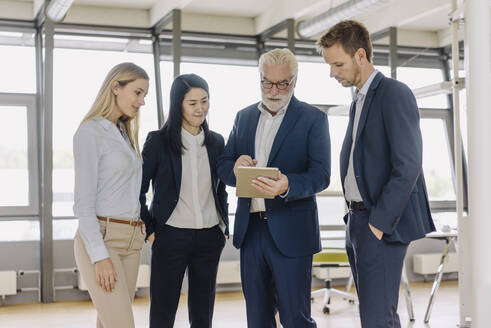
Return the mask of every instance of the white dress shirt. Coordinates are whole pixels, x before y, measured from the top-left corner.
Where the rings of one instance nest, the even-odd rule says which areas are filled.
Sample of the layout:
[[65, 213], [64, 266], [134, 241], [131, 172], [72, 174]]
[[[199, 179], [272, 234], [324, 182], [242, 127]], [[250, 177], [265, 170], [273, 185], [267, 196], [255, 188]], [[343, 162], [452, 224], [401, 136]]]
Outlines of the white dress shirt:
[[353, 155], [358, 127], [360, 118], [362, 112], [365, 99], [366, 95], [371, 84], [378, 71], [374, 70], [362, 87], [356, 94], [356, 104], [354, 120], [353, 126], [352, 141], [352, 145], [349, 160], [347, 174], [344, 181], [345, 195], [345, 199], [348, 201], [360, 202], [363, 201], [359, 191], [355, 176], [353, 162]]
[[79, 221], [79, 232], [92, 263], [110, 257], [103, 240], [97, 216], [135, 220], [139, 219], [140, 209], [139, 195], [142, 181], [142, 162], [136, 151], [132, 147], [128, 138], [123, 124], [119, 123], [119, 128], [107, 119], [101, 117], [82, 123], [74, 135], [73, 144], [75, 179], [74, 202], [73, 210]]
[[[287, 110], [290, 100], [285, 106], [279, 109], [275, 116], [271, 115], [264, 106], [262, 102], [258, 105], [258, 108], [261, 112], [256, 131], [255, 140], [255, 158], [257, 161], [256, 167], [266, 167], [268, 162], [273, 143]], [[265, 202], [263, 198], [252, 198], [251, 202], [250, 211], [251, 213], [256, 212], [266, 211], [265, 206]]]
[[179, 228], [198, 229], [209, 228], [219, 224], [219, 215], [217, 211], [213, 194], [210, 168], [207, 148], [203, 145], [204, 137], [203, 129], [198, 135], [194, 136], [183, 128], [181, 132], [182, 141], [184, 148], [181, 156], [182, 162], [181, 184], [179, 198], [177, 205], [168, 220], [166, 224]]

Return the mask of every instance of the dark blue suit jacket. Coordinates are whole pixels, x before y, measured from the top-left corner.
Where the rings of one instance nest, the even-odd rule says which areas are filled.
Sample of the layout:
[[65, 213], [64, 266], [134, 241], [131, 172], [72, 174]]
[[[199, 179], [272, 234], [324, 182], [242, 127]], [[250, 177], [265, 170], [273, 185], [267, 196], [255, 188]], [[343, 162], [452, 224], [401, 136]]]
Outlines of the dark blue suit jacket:
[[[422, 138], [419, 123], [419, 114], [416, 101], [411, 91], [405, 84], [386, 77], [379, 71], [372, 82], [366, 96], [357, 131], [353, 156], [354, 171], [358, 187], [364, 203], [369, 210], [369, 223], [384, 232], [384, 240], [405, 243], [424, 237], [427, 233], [435, 230], [430, 210], [422, 167]], [[353, 120], [355, 108], [353, 103], [350, 110], [350, 119], [340, 156], [340, 173], [344, 189], [344, 180], [346, 176], [352, 143]]]
[[[315, 194], [328, 187], [330, 180], [330, 144], [327, 115], [313, 106], [299, 101], [293, 95], [274, 141], [267, 166], [272, 167], [278, 167], [283, 174], [287, 175], [289, 181], [290, 189], [286, 198], [278, 196], [273, 199], [265, 199], [265, 204], [267, 215], [267, 221], [271, 235], [280, 252], [286, 256], [294, 257], [311, 255], [321, 250], [317, 208]], [[236, 181], [233, 168], [238, 157], [242, 155], [248, 155], [255, 159], [255, 136], [260, 114], [257, 103], [238, 112], [229, 138], [218, 164], [218, 173], [220, 177], [227, 185], [236, 186]], [[251, 198], [239, 198], [235, 218], [233, 243], [235, 247], [240, 248], [243, 242], [248, 228]]]
[[[182, 173], [182, 156], [172, 153], [165, 140], [161, 129], [149, 133], [145, 142], [142, 153], [143, 161], [143, 170], [142, 185], [140, 194], [141, 212], [141, 217], [146, 226], [147, 236], [162, 229], [174, 210], [179, 199]], [[210, 141], [207, 145], [207, 149], [211, 173], [212, 189], [216, 207], [226, 226], [225, 234], [228, 235], [228, 212], [227, 195], [224, 183], [220, 181], [217, 175], [216, 168], [217, 161], [224, 148], [224, 139], [220, 134], [210, 131]], [[146, 195], [151, 180], [153, 193], [155, 193], [149, 209], [146, 204]]]

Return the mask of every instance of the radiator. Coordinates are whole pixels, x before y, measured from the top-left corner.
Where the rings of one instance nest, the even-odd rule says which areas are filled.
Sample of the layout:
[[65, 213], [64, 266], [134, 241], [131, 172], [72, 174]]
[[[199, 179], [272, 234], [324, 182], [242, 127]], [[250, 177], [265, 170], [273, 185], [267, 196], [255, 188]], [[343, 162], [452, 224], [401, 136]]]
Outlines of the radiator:
[[17, 294], [17, 276], [16, 271], [11, 270], [13, 271], [0, 271], [0, 296], [13, 295]]
[[[417, 254], [413, 255], [413, 271], [418, 274], [426, 275], [431, 274], [435, 274], [440, 263], [442, 254], [440, 253], [428, 253], [426, 254]], [[443, 273], [458, 272], [458, 255], [454, 252], [449, 252], [445, 260]]]
[[217, 278], [217, 284], [224, 284], [239, 283], [241, 282], [240, 271], [240, 261], [220, 261], [219, 264]]
[[[149, 287], [150, 285], [150, 266], [147, 264], [141, 264], [139, 267], [138, 275], [137, 277], [136, 288], [140, 288]], [[87, 287], [81, 276], [80, 272], [78, 270], [78, 289], [83, 291], [87, 291]]]

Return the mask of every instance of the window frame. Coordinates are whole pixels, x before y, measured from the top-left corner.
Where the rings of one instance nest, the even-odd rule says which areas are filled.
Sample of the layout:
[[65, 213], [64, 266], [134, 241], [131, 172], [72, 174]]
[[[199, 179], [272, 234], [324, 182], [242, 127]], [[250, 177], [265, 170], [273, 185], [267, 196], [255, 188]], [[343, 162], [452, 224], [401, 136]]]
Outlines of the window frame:
[[28, 180], [29, 194], [28, 205], [24, 206], [0, 206], [0, 220], [10, 220], [14, 217], [25, 216], [39, 216], [39, 154], [38, 131], [37, 120], [36, 99], [36, 95], [32, 94], [16, 93], [0, 93], [0, 106], [26, 107], [27, 129], [27, 134]]

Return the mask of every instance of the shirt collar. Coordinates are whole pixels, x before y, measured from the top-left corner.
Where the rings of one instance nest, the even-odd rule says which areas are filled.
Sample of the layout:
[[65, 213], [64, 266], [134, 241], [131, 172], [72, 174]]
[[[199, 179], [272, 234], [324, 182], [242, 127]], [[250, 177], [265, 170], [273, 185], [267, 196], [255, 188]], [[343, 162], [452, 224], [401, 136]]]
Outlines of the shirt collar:
[[183, 142], [189, 145], [195, 143], [199, 144], [200, 145], [203, 143], [205, 138], [203, 129], [195, 136], [194, 136], [186, 130], [183, 127], [181, 130], [181, 134]]
[[373, 80], [378, 72], [379, 71], [375, 69], [371, 74], [367, 80], [362, 87], [362, 88], [356, 91], [356, 95], [365, 96], [367, 96], [366, 95], [371, 84]]
[[111, 121], [108, 120], [108, 119], [101, 116], [94, 119], [95, 120], [99, 122], [103, 127], [106, 130], [110, 129], [113, 126], [117, 128], [117, 130], [122, 131], [125, 135], [126, 133], [126, 128], [122, 121], [118, 120], [118, 123], [116, 127]]
[[99, 122], [100, 126], [101, 124], [105, 130], [107, 130], [112, 126], [110, 125], [115, 125], [112, 122], [105, 118], [101, 116], [94, 119], [94, 120]]

